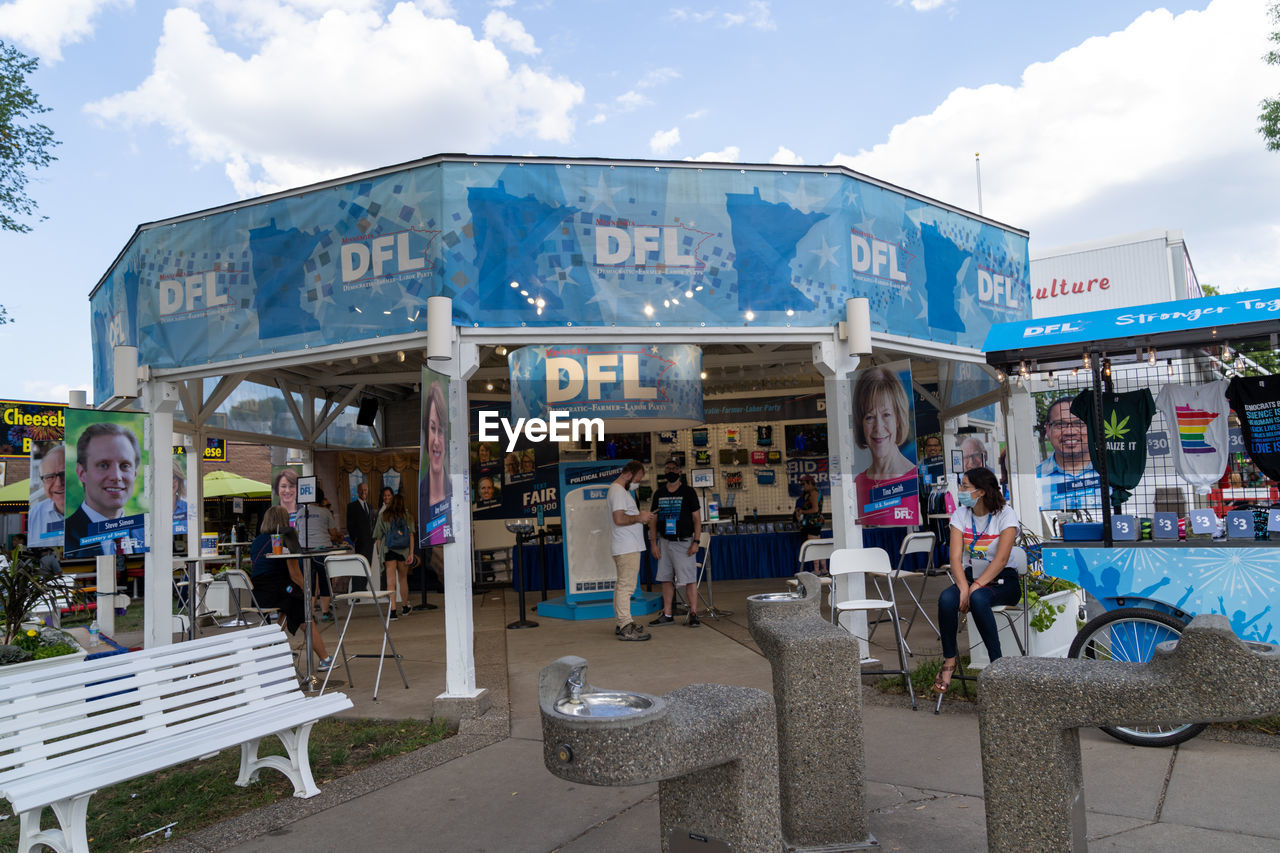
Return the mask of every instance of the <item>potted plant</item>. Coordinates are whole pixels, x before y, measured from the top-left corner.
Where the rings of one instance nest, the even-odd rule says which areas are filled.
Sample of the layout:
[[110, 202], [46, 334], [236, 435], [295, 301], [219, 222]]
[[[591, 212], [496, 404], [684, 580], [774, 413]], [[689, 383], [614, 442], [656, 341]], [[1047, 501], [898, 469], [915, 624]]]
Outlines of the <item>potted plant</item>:
[[59, 630], [29, 623], [28, 618], [39, 605], [46, 604], [51, 608], [56, 606], [56, 597], [41, 577], [36, 556], [28, 551], [15, 552], [13, 562], [0, 556], [0, 616], [3, 626], [0, 647], [0, 665], [8, 673], [14, 671], [8, 667], [21, 666], [25, 668], [66, 655], [78, 655], [83, 657], [85, 653], [68, 634]]
[[[1025, 592], [1012, 621], [1012, 627], [1004, 616], [997, 615], [1001, 648], [1003, 655], [1017, 655], [1024, 628], [1029, 628], [1029, 647], [1026, 655], [1034, 657], [1065, 657], [1078, 630], [1077, 615], [1084, 603], [1083, 590], [1072, 582], [1048, 576], [1033, 570], [1025, 577]], [[989, 663], [985, 645], [971, 624], [969, 632], [971, 668], [981, 669]]]

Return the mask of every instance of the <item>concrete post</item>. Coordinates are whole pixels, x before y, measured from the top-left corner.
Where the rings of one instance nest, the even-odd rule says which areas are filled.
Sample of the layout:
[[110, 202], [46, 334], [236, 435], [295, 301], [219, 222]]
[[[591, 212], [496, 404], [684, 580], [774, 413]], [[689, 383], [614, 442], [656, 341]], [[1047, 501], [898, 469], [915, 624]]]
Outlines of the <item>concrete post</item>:
[[823, 618], [820, 608], [822, 584], [815, 575], [804, 571], [797, 576], [804, 594], [791, 599], [781, 594], [750, 596], [747, 602], [749, 632], [771, 664], [777, 720], [780, 807], [783, 838], [789, 850], [820, 850], [828, 853], [867, 848], [875, 844], [868, 827], [859, 648], [852, 635]]

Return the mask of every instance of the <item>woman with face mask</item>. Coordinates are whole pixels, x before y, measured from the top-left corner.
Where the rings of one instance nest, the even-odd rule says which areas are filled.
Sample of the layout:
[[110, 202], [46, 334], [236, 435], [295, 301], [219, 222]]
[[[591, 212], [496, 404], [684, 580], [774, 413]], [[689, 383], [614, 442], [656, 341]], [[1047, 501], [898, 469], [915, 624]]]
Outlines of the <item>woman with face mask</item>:
[[939, 598], [939, 624], [944, 662], [931, 689], [936, 693], [946, 693], [957, 666], [959, 613], [970, 613], [992, 662], [1002, 656], [997, 625], [991, 608], [1016, 604], [1020, 598], [1020, 584], [1016, 569], [1006, 566], [1019, 528], [1017, 516], [1004, 500], [996, 476], [987, 468], [974, 468], [963, 474], [958, 495], [960, 506], [951, 517], [949, 568], [954, 582]]

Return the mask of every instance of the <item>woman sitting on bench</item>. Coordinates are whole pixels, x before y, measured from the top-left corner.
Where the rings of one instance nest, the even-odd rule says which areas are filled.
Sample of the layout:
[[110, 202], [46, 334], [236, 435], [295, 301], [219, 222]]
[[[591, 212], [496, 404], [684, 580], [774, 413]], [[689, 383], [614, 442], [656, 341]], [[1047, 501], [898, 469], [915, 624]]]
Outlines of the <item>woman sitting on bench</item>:
[[[276, 505], [269, 508], [264, 515], [259, 534], [251, 544], [252, 581], [257, 598], [263, 607], [280, 607], [285, 626], [290, 635], [295, 634], [305, 618], [303, 594], [303, 574], [298, 560], [271, 559], [273, 534], [280, 534], [285, 553], [299, 553], [301, 549], [297, 532], [289, 525], [289, 512], [282, 506]], [[312, 647], [321, 660], [316, 668], [323, 673], [332, 666], [332, 658], [328, 653], [320, 631], [312, 631]]]

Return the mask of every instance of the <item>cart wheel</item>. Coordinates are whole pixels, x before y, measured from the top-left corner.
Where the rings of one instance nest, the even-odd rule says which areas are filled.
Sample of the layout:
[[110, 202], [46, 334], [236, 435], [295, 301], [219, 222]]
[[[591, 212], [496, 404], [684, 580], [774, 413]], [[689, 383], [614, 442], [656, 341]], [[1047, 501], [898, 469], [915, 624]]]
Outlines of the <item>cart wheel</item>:
[[[1146, 664], [1151, 658], [1158, 643], [1179, 639], [1186, 624], [1169, 615], [1148, 608], [1122, 608], [1104, 613], [1088, 622], [1077, 635], [1069, 650], [1069, 658]], [[1147, 747], [1163, 747], [1175, 745], [1194, 738], [1207, 727], [1203, 722], [1178, 725], [1099, 727], [1107, 734], [1128, 744]]]

